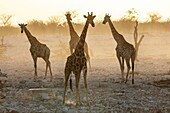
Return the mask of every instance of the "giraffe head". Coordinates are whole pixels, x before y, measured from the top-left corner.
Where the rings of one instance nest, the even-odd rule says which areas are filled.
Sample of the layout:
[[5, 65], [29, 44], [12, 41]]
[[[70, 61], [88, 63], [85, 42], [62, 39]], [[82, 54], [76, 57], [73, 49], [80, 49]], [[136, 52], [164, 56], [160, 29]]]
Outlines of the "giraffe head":
[[93, 13], [92, 11], [90, 15], [88, 11], [88, 16], [84, 15], [84, 18], [87, 18], [87, 22], [90, 24], [91, 24], [92, 27], [95, 27], [95, 25], [93, 21], [93, 20], [96, 16], [95, 14], [93, 17]]
[[66, 12], [65, 17], [66, 15], [66, 19], [72, 21], [71, 15], [70, 12]]
[[110, 19], [111, 15], [107, 14], [106, 14], [104, 18], [103, 24], [106, 24]]
[[26, 24], [22, 23], [24, 24], [17, 24], [19, 25], [21, 29], [21, 33], [23, 33], [23, 29], [26, 28], [24, 27], [28, 25]]

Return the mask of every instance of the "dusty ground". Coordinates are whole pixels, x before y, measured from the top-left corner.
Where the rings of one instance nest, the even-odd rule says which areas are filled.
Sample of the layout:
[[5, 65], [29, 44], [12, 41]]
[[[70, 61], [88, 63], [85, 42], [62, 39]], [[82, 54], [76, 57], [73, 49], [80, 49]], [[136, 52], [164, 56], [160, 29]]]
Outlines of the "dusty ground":
[[[33, 112], [70, 113], [84, 113], [88, 112], [97, 113], [122, 113], [126, 112], [131, 113], [169, 113], [170, 111], [170, 56], [168, 47], [170, 47], [170, 42], [168, 38], [169, 34], [157, 34], [153, 35], [149, 34], [145, 34], [145, 37], [140, 48], [140, 52], [139, 57], [140, 61], [136, 63], [135, 70], [136, 70], [135, 77], [135, 84], [131, 85], [131, 77], [127, 84], [120, 83], [120, 71], [118, 62], [115, 56], [115, 47], [116, 45], [111, 35], [107, 36], [88, 36], [87, 40], [91, 49], [91, 54], [94, 53], [91, 59], [92, 69], [88, 71], [88, 79], [87, 77], [89, 91], [88, 92], [91, 107], [86, 106], [86, 100], [84, 90], [83, 77], [81, 77], [80, 86], [80, 93], [83, 105], [75, 107], [75, 86], [72, 94], [68, 89], [67, 94], [66, 106], [62, 104], [63, 96], [63, 92], [64, 76], [63, 72], [64, 68], [64, 64], [68, 55], [68, 38], [61, 36], [60, 41], [56, 35], [56, 37], [52, 36], [42, 38], [38, 38], [50, 47], [51, 51], [51, 60], [54, 79], [51, 83], [50, 80], [49, 72], [46, 80], [43, 80], [45, 69], [44, 61], [40, 59], [38, 61], [38, 81], [34, 83], [33, 78], [34, 71], [33, 62], [29, 50], [29, 44], [25, 35], [14, 37], [7, 37], [5, 40], [5, 45], [0, 47], [0, 67], [2, 71], [8, 75], [8, 80], [2, 90], [1, 88], [0, 112], [24, 112], [28, 113]], [[129, 43], [133, 41], [131, 35], [127, 34]], [[38, 88], [43, 91], [32, 91], [29, 89], [35, 89]], [[165, 82], [158, 82], [161, 80], [168, 80]], [[75, 85], [73, 80], [73, 86]]]

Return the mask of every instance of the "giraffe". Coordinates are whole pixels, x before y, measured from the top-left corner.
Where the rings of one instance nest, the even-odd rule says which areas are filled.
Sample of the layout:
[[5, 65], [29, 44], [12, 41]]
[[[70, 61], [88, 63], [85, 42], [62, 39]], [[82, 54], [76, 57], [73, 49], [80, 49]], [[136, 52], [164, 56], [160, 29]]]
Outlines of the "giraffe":
[[87, 73], [87, 62], [84, 52], [84, 45], [87, 32], [89, 24], [91, 24], [92, 27], [95, 27], [95, 25], [93, 21], [93, 20], [96, 16], [94, 15], [93, 17], [93, 13], [92, 11], [90, 15], [88, 11], [88, 16], [84, 15], [84, 18], [87, 18], [85, 25], [82, 32], [78, 43], [76, 47], [74, 52], [69, 56], [68, 55], [65, 67], [65, 79], [64, 90], [63, 105], [65, 102], [65, 97], [68, 81], [69, 77], [72, 71], [75, 75], [76, 81], [76, 105], [81, 104], [79, 90], [79, 84], [81, 71], [83, 71], [84, 80], [85, 90], [86, 97], [87, 101], [87, 104], [90, 106], [88, 99], [87, 92], [88, 91], [87, 88], [87, 83], [86, 79]]
[[[73, 49], [74, 51], [80, 38], [76, 32], [73, 26], [71, 21], [72, 21], [71, 15], [70, 12], [66, 12], [66, 14], [65, 15], [69, 26], [70, 36], [71, 38], [69, 42], [70, 50], [71, 54], [73, 53]], [[90, 57], [88, 49], [88, 46], [86, 42], [84, 44], [84, 51], [86, 55], [86, 57], [89, 63], [89, 67], [91, 68]]]
[[46, 78], [48, 68], [49, 68], [51, 76], [50, 82], [51, 80], [52, 82], [52, 77], [51, 64], [49, 60], [50, 54], [50, 50], [46, 45], [41, 43], [31, 34], [27, 28], [26, 29], [27, 24], [17, 24], [19, 25], [21, 29], [21, 33], [23, 33], [23, 31], [24, 31], [31, 45], [30, 50], [30, 52], [34, 62], [35, 73], [34, 76], [34, 81], [36, 81], [37, 75], [37, 58], [39, 57], [43, 59], [44, 59], [44, 60], [46, 63], [46, 69], [44, 79]]
[[131, 59], [132, 67], [132, 84], [134, 84], [134, 64], [136, 51], [133, 45], [129, 43], [124, 39], [123, 35], [119, 34], [112, 23], [110, 19], [111, 15], [110, 17], [109, 14], [106, 14], [104, 18], [103, 24], [106, 24], [108, 22], [113, 36], [115, 40], [117, 43], [116, 51], [116, 55], [118, 59], [120, 66], [122, 78], [122, 82], [124, 82], [124, 59], [125, 59], [127, 67], [127, 73], [125, 81], [126, 84], [127, 81], [130, 68], [130, 61]]

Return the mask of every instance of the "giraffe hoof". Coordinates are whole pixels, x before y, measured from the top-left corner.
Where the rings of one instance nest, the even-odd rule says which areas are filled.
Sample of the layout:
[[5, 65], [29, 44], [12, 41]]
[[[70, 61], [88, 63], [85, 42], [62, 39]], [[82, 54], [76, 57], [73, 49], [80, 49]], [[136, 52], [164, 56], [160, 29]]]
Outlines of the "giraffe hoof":
[[77, 106], [82, 106], [82, 103], [81, 102], [77, 102], [76, 105]]
[[124, 80], [121, 80], [121, 83], [124, 83]]
[[36, 82], [37, 81], [35, 77], [33, 81]]
[[52, 82], [53, 78], [52, 76], [50, 79], [50, 82]]
[[76, 107], [79, 106], [78, 102], [77, 104], [76, 102]]
[[82, 104], [82, 102], [80, 100], [79, 103], [80, 107]]
[[134, 84], [134, 79], [132, 79], [132, 84]]
[[126, 85], [127, 81], [127, 79], [125, 82]]
[[87, 101], [87, 106], [91, 107], [90, 106], [90, 103], [88, 102]]

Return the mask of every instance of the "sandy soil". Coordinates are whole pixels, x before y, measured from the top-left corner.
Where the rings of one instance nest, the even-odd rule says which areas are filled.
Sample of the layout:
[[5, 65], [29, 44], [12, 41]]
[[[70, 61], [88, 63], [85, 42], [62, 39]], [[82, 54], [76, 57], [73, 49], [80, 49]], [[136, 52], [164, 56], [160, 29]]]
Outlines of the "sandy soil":
[[[64, 74], [63, 72], [66, 59], [69, 54], [68, 43], [70, 37], [60, 36], [53, 36], [37, 37], [41, 42], [46, 43], [51, 50], [51, 55], [50, 59], [52, 63], [52, 69], [54, 78], [52, 82], [49, 81], [50, 77], [49, 72], [46, 80], [43, 80], [45, 72], [45, 64], [42, 59], [38, 59], [38, 81], [34, 83], [33, 78], [34, 70], [33, 65], [33, 61], [29, 52], [29, 44], [25, 35], [5, 38], [4, 47], [0, 46], [0, 68], [3, 73], [7, 73], [8, 79], [4, 87], [0, 91], [0, 112], [23, 112], [29, 113], [40, 112], [47, 113], [45, 112], [54, 113], [87, 113], [85, 112], [99, 113], [170, 113], [170, 56], [169, 51], [170, 43], [169, 39], [170, 33], [157, 33], [153, 35], [152, 33], [144, 33], [145, 37], [140, 47], [139, 62], [136, 62], [135, 71], [135, 84], [131, 85], [131, 77], [127, 84], [120, 83], [120, 71], [118, 62], [115, 55], [115, 48], [116, 44], [111, 35], [105, 36], [87, 36], [87, 40], [91, 51], [91, 59], [92, 69], [88, 70], [88, 94], [91, 106], [90, 109], [86, 104], [86, 100], [84, 90], [83, 77], [81, 77], [80, 86], [80, 94], [83, 105], [81, 106], [75, 106], [75, 87], [72, 94], [68, 88], [67, 95], [66, 105], [62, 105], [63, 95]], [[125, 34], [126, 40], [132, 43], [134, 38], [129, 34]], [[73, 87], [75, 84], [73, 78]], [[166, 82], [163, 81], [159, 82], [161, 80], [166, 80]], [[40, 90], [34, 90], [38, 88]]]

